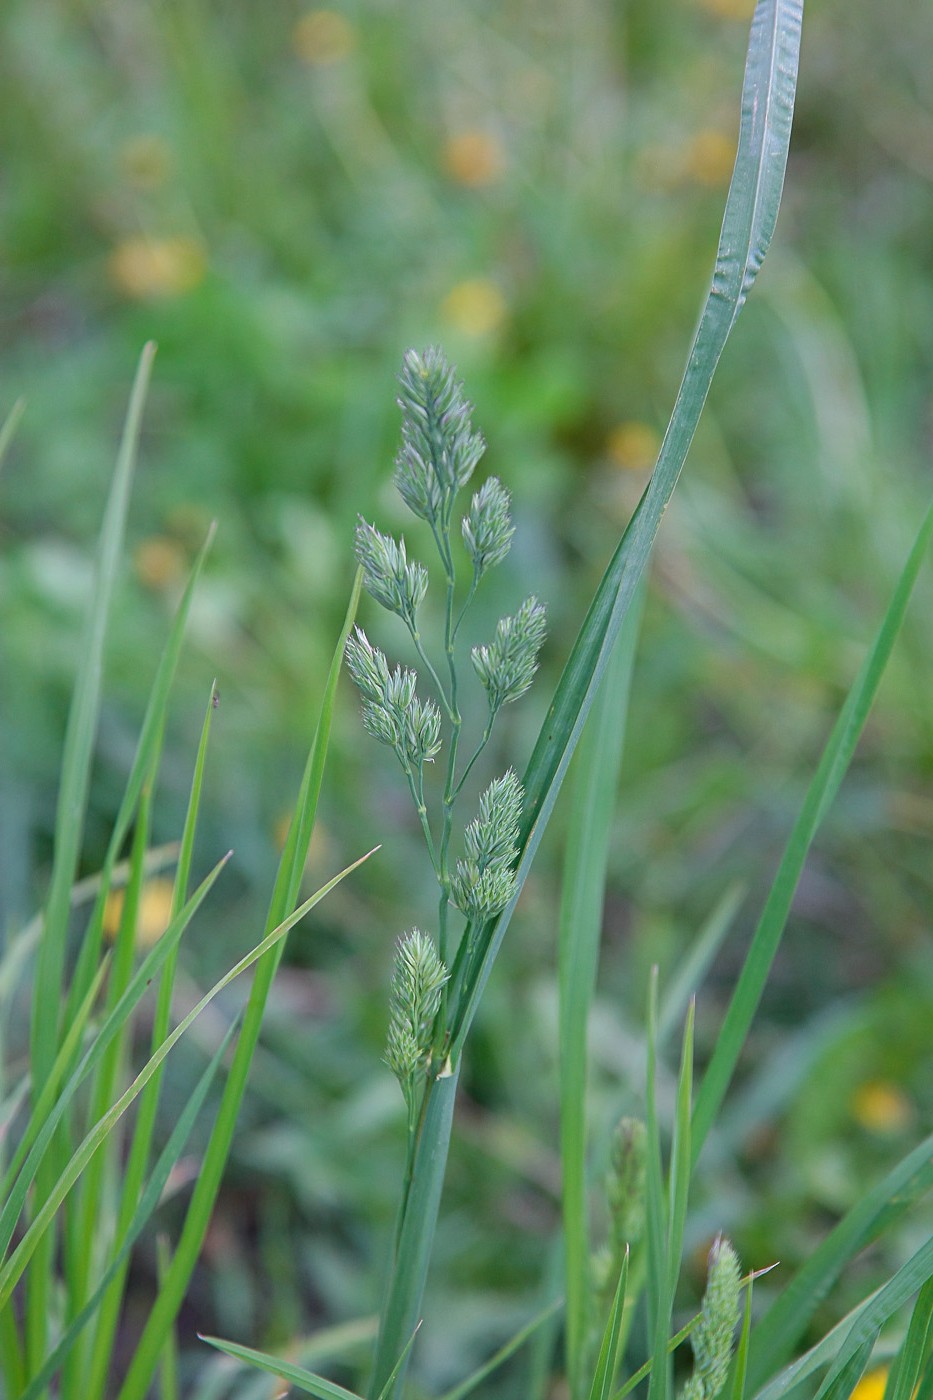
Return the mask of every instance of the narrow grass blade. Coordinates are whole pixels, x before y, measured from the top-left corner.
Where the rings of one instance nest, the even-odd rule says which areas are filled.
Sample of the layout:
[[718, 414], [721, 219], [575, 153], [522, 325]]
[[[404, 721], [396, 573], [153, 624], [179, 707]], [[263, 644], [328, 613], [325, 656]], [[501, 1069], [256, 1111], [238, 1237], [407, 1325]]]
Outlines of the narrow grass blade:
[[465, 1400], [485, 1379], [499, 1368], [529, 1340], [543, 1325], [556, 1316], [562, 1305], [561, 1299], [556, 1299], [540, 1312], [511, 1338], [486, 1362], [465, 1380], [443, 1394], [437, 1400]]
[[108, 968], [109, 963], [106, 958], [100, 963], [97, 974], [64, 1037], [51, 1072], [37, 1100], [21, 1139], [6, 1171], [0, 1193], [0, 1199], [5, 1201], [18, 1173], [36, 1138], [52, 1111], [65, 1073], [77, 1051]]
[[609, 1400], [618, 1366], [621, 1334], [629, 1267], [629, 1252], [626, 1248], [616, 1289], [601, 1344], [595, 1372], [589, 1392], [589, 1400]]
[[848, 1262], [867, 1244], [891, 1227], [910, 1207], [933, 1187], [933, 1135], [930, 1135], [899, 1163], [884, 1179], [856, 1204], [817, 1248], [788, 1286], [756, 1323], [752, 1336], [749, 1370], [749, 1389], [754, 1393], [785, 1362], [796, 1342]]
[[786, 847], [698, 1095], [694, 1119], [694, 1158], [698, 1155], [725, 1097], [781, 938], [809, 848], [847, 770], [897, 636], [933, 530], [933, 506], [924, 519], [871, 650], [866, 657], [831, 734]]
[[418, 1331], [421, 1325], [419, 1321], [388, 1378], [385, 1385], [379, 1395], [378, 1400], [388, 1400], [397, 1379], [406, 1363]]
[[833, 1388], [839, 1377], [849, 1374], [847, 1369], [867, 1346], [869, 1353], [880, 1330], [894, 1313], [919, 1289], [924, 1287], [933, 1275], [933, 1238], [914, 1254], [874, 1296], [859, 1314], [845, 1338], [829, 1372], [817, 1394], [816, 1400], [834, 1399]]
[[690, 1003], [684, 1032], [670, 1161], [668, 1191], [667, 1232], [663, 1262], [662, 1284], [654, 1320], [654, 1363], [649, 1384], [649, 1400], [666, 1400], [669, 1392], [669, 1374], [666, 1358], [676, 1287], [680, 1275], [691, 1171], [691, 1098], [692, 1092], [694, 1004]]
[[319, 1400], [361, 1400], [356, 1393], [310, 1372], [299, 1366], [271, 1356], [263, 1352], [211, 1336], [199, 1334], [201, 1340], [232, 1357], [245, 1362], [288, 1382], [303, 1393], [315, 1396]]
[[178, 604], [150, 691], [134, 758], [113, 826], [97, 888], [95, 907], [81, 946], [66, 1006], [66, 1021], [91, 977], [99, 957], [105, 903], [117, 869], [117, 861], [135, 814], [146, 777], [154, 768], [161, 743], [170, 694], [181, 653], [185, 629], [195, 591], [214, 538], [215, 529], [212, 524], [193, 564], [181, 599]]
[[0, 428], [0, 465], [2, 465], [17, 430], [20, 421], [25, 410], [25, 399], [21, 398], [14, 402], [14, 404]]
[[673, 412], [650, 483], [606, 570], [568, 660], [524, 776], [525, 802], [521, 850], [514, 897], [483, 936], [484, 954], [461, 993], [452, 1030], [451, 1058], [457, 1061], [500, 946], [623, 621], [647, 565], [657, 531], [680, 474], [722, 352], [770, 244], [782, 192], [795, 95], [803, 0], [759, 0], [753, 19], [743, 89], [738, 152], [727, 201], [711, 288], [697, 329]]
[[861, 1379], [871, 1357], [878, 1336], [877, 1331], [862, 1342], [858, 1349], [849, 1356], [844, 1364], [838, 1371], [834, 1371], [817, 1393], [821, 1400], [848, 1400]]
[[203, 1107], [207, 1094], [236, 1029], [235, 1021], [230, 1027], [188, 1099], [155, 1165], [119, 1247], [93, 1293], [79, 1313], [72, 1321], [41, 1369], [21, 1396], [21, 1400], [37, 1400], [71, 1350], [83, 1329], [94, 1315], [103, 1297], [134, 1244], [156, 1209], [172, 1170], [181, 1155]]
[[730, 928], [744, 897], [746, 887], [735, 882], [726, 891], [688, 948], [663, 995], [659, 1016], [658, 1032], [659, 1046], [666, 1043], [676, 1026], [681, 1024], [692, 997], [697, 994]]
[[[146, 1087], [139, 1104], [128, 1158], [124, 1171], [113, 1243], [118, 1246], [129, 1224], [147, 1167], [163, 1075], [160, 1069]], [[217, 703], [217, 683], [213, 683], [201, 730], [177, 864], [172, 906], [173, 917], [183, 907], [189, 880], [212, 721]], [[86, 1366], [83, 1400], [95, 1400], [104, 1394], [115, 1332], [122, 1300], [125, 1268], [114, 1277], [112, 1286], [101, 1306], [91, 1354]], [[178, 953], [177, 945], [166, 961], [160, 976], [151, 1039], [151, 1050], [157, 1049], [169, 1032], [174, 976]]]
[[[284, 947], [280, 942], [273, 944], [256, 969], [242, 1028], [228, 1076], [224, 1095], [189, 1206], [170, 1269], [152, 1309], [117, 1400], [143, 1400], [159, 1359], [162, 1342], [182, 1303], [204, 1239], [231, 1144], [270, 989]], [[355, 617], [362, 584], [362, 571], [357, 572], [344, 625], [330, 666], [319, 716], [279, 868], [267, 918], [267, 929], [281, 924], [298, 897], [321, 786], [338, 682], [346, 642]]]
[[[613, 1393], [612, 1400], [623, 1400], [628, 1395], [643, 1381], [652, 1375], [653, 1364], [653, 1358], [646, 1362], [617, 1390]], [[666, 1343], [666, 1355], [670, 1356], [692, 1333], [701, 1319], [701, 1314], [698, 1313]]]
[[143, 961], [119, 1003], [106, 1018], [97, 1035], [61, 1092], [42, 1125], [19, 1173], [5, 1198], [0, 1217], [0, 1255], [7, 1250], [27, 1196], [51, 1140], [78, 1088], [95, 1068], [106, 1049], [145, 992], [148, 979], [158, 971], [210, 889], [229, 857], [224, 857], [204, 880], [178, 917], [171, 922], [165, 933]]
[[559, 924], [560, 1134], [565, 1271], [567, 1371], [573, 1396], [580, 1392], [589, 1314], [590, 1253], [586, 1193], [586, 1149], [587, 1036], [590, 1010], [596, 983], [609, 846], [627, 714], [628, 697], [641, 609], [631, 612], [613, 654], [606, 685], [601, 689], [581, 748], [578, 776], [570, 815]]
[[120, 1098], [86, 1136], [31, 1222], [22, 1239], [0, 1272], [0, 1308], [7, 1302], [15, 1284], [66, 1195], [120, 1118], [149, 1081], [176, 1043], [210, 1002], [231, 982], [260, 959], [329, 892], [374, 852], [370, 852], [347, 867], [318, 890], [211, 987], [160, 1046]]
[[928, 1280], [921, 1290], [911, 1316], [906, 1335], [889, 1374], [883, 1400], [910, 1400], [918, 1385], [933, 1336], [933, 1280]]
[[747, 1284], [742, 1324], [732, 1372], [731, 1383], [729, 1387], [729, 1400], [745, 1400], [748, 1371], [748, 1362], [751, 1332], [753, 1287], [754, 1277], [749, 1275]]
[[[371, 1400], [381, 1395], [407, 1340], [420, 1320], [419, 1313], [429, 1264], [445, 1171], [458, 1077], [454, 1072], [437, 1078], [429, 1095], [395, 1259], [382, 1312], [373, 1373], [368, 1393]], [[393, 1398], [404, 1375], [404, 1367], [387, 1394]]]
[[654, 1341], [658, 1335], [658, 1314], [665, 1286], [667, 1229], [665, 1211], [664, 1183], [660, 1129], [657, 1107], [657, 1035], [658, 969], [653, 967], [650, 979], [646, 1023], [647, 1056], [646, 1077], [646, 1118], [647, 1140], [646, 1163], [646, 1252], [648, 1335]]
[[70, 897], [81, 846], [92, 756], [99, 712], [103, 653], [111, 601], [122, 551], [126, 519], [140, 426], [156, 346], [150, 343], [143, 350], [132, 392], [123, 436], [100, 537], [95, 590], [66, 732], [56, 819], [52, 874], [35, 974], [35, 992], [31, 1033], [31, 1064], [35, 1084], [42, 1085], [55, 1057]]

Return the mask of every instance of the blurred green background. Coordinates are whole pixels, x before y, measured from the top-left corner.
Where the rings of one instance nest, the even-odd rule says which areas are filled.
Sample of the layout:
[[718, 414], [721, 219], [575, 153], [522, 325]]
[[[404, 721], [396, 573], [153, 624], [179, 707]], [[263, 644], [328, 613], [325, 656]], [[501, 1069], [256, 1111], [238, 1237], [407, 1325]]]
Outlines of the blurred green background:
[[[211, 519], [220, 528], [193, 616], [157, 809], [158, 839], [177, 837], [202, 708], [215, 675], [221, 694], [201, 854], [205, 867], [230, 845], [237, 857], [186, 952], [190, 993], [255, 940], [353, 570], [352, 531], [357, 512], [419, 544], [389, 483], [399, 430], [393, 380], [404, 348], [441, 342], [464, 379], [489, 447], [478, 477], [495, 472], [514, 494], [515, 548], [481, 595], [478, 637], [532, 589], [549, 604], [551, 630], [540, 682], [504, 724], [492, 766], [523, 762], [589, 597], [653, 464], [710, 272], [733, 152], [750, 5], [744, 0], [442, 0], [419, 6], [367, 0], [327, 9], [186, 0], [8, 0], [0, 15], [0, 414], [22, 394], [28, 405], [0, 487], [0, 927], [13, 934], [43, 898], [61, 740], [101, 508], [135, 360], [145, 339], [159, 342], [132, 516], [130, 553], [111, 646], [86, 871], [97, 868], [173, 602]], [[800, 795], [928, 500], [933, 400], [933, 10], [904, 0], [810, 0], [786, 199], [773, 251], [730, 345], [655, 556], [613, 847], [600, 1010], [593, 1027], [595, 1140], [640, 1093], [639, 1027], [649, 966], [670, 972], [732, 881], [749, 893], [699, 1004], [700, 1051], [708, 1047]], [[858, 757], [811, 861], [694, 1220], [698, 1288], [708, 1236], [727, 1228], [749, 1267], [796, 1260], [931, 1119], [933, 658], [927, 570]], [[265, 1346], [372, 1311], [401, 1168], [402, 1100], [380, 1060], [393, 938], [414, 921], [430, 927], [433, 896], [413, 817], [390, 761], [364, 734], [349, 686], [339, 718], [309, 879], [322, 878], [380, 840], [384, 850], [292, 937], [226, 1187], [185, 1323]], [[473, 1044], [429, 1305], [446, 1326], [427, 1331], [419, 1372], [427, 1385], [449, 1384], [528, 1313], [556, 1223], [554, 914], [560, 873], [560, 813], [490, 989]], [[166, 1091], [167, 1121], [218, 1028], [206, 1023]], [[142, 1312], [153, 1289], [153, 1248], [141, 1253], [134, 1289]], [[367, 605], [362, 620], [393, 655], [400, 640]]]

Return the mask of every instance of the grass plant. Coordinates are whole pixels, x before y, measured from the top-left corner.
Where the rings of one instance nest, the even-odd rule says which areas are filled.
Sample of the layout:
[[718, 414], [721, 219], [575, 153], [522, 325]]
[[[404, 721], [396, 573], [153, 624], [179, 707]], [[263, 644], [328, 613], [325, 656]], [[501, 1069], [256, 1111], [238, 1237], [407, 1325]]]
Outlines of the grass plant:
[[[464, 391], [440, 349], [406, 353], [399, 381], [403, 432], [394, 485], [438, 557], [439, 589], [406, 542], [361, 519], [356, 529], [357, 576], [327, 678], [260, 938], [172, 1025], [180, 944], [232, 857], [224, 854], [195, 885], [196, 843], [218, 690], [211, 687], [194, 763], [167, 928], [142, 956], [137, 940], [169, 704], [186, 626], [212, 536], [201, 547], [171, 626], [86, 922], [76, 935], [80, 867], [102, 700], [102, 675], [154, 346], [142, 354], [102, 527], [95, 584], [65, 740], [49, 889], [39, 924], [6, 949], [0, 991], [7, 1005], [35, 947], [27, 1069], [3, 1085], [3, 1119], [12, 1145], [0, 1185], [0, 1370], [8, 1400], [175, 1399], [182, 1387], [176, 1327], [217, 1201], [287, 934], [367, 856], [301, 897], [343, 664], [360, 693], [365, 731], [395, 755], [437, 890], [436, 928], [402, 933], [386, 998], [386, 1060], [404, 1100], [404, 1160], [379, 1321], [354, 1328], [354, 1340], [376, 1333], [372, 1363], [358, 1391], [269, 1352], [213, 1336], [203, 1338], [228, 1359], [324, 1400], [396, 1400], [425, 1393], [408, 1368], [418, 1348], [464, 1060], [491, 974], [570, 766], [575, 761], [558, 924], [561, 1279], [546, 1278], [543, 1305], [440, 1400], [480, 1393], [529, 1341], [539, 1348], [523, 1400], [547, 1400], [553, 1380], [570, 1400], [619, 1400], [644, 1384], [648, 1400], [777, 1400], [787, 1395], [849, 1400], [875, 1357], [891, 1360], [883, 1400], [933, 1397], [933, 1244], [926, 1238], [825, 1331], [820, 1310], [862, 1249], [891, 1231], [933, 1185], [929, 1138], [908, 1154], [825, 1237], [798, 1271], [762, 1303], [746, 1259], [718, 1232], [708, 1252], [703, 1300], [683, 1324], [685, 1276], [695, 1239], [691, 1208], [810, 853], [848, 770], [906, 616], [933, 531], [933, 507], [926, 513], [805, 792], [706, 1064], [699, 1068], [694, 1032], [704, 981], [743, 895], [731, 886], [719, 898], [677, 976], [663, 988], [657, 967], [648, 983], [643, 1082], [626, 1085], [626, 1116], [595, 1131], [590, 1108], [589, 1039], [615, 811], [649, 562], [725, 346], [769, 248], [781, 201], [796, 89], [803, 0], [757, 0], [748, 47], [738, 146], [713, 276], [654, 472], [607, 566], [575, 639], [521, 779], [513, 766], [481, 779], [501, 711], [531, 689], [545, 640], [545, 607], [529, 595], [470, 651], [470, 677], [461, 633], [487, 572], [507, 558], [515, 533], [508, 490], [493, 476], [464, 498], [485, 450]], [[121, 1375], [113, 1364], [133, 1253], [223, 1074], [224, 1080], [178, 1235], [158, 1243], [157, 1293]], [[171, 1051], [233, 980], [252, 968], [252, 991], [222, 1033], [160, 1150], [156, 1115]], [[417, 670], [396, 663], [355, 623], [361, 590], [401, 623]], [[105, 912], [119, 876], [125, 895], [112, 949], [104, 950]], [[596, 1138], [612, 1141], [599, 1228]], [[155, 1003], [141, 1064], [134, 1032], [153, 983]], [[221, 1393], [205, 1371], [192, 1400]], [[679, 1064], [667, 1065], [667, 1043], [679, 1030]], [[11, 440], [16, 415], [0, 433], [0, 456]]]

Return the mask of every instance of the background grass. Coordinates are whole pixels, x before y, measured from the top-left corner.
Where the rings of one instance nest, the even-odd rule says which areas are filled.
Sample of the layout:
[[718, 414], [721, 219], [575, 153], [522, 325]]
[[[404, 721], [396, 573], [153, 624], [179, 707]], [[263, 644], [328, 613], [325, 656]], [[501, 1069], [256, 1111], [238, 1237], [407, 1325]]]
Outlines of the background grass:
[[[98, 869], [171, 607], [211, 518], [220, 528], [198, 595], [153, 818], [156, 843], [179, 830], [205, 692], [216, 674], [222, 699], [202, 808], [206, 849], [236, 848], [235, 868], [185, 956], [179, 994], [195, 999], [257, 932], [308, 725], [352, 582], [351, 529], [357, 510], [392, 526], [393, 374], [404, 346], [441, 340], [460, 369], [490, 445], [486, 463], [515, 492], [516, 548], [485, 599], [489, 626], [523, 585], [551, 604], [551, 677], [654, 457], [709, 271], [730, 163], [749, 6], [727, 0], [389, 7], [367, 2], [327, 11], [169, 0], [157, 7], [11, 0], [0, 19], [1, 414], [23, 393], [29, 404], [0, 483], [0, 927], [19, 928], [45, 892], [63, 723], [114, 440], [141, 342], [160, 342], [130, 525], [133, 565], [117, 599], [84, 871]], [[723, 363], [657, 554], [632, 694], [593, 1047], [594, 1121], [604, 1129], [627, 1102], [651, 963], [660, 962], [662, 985], [733, 878], [765, 890], [824, 735], [883, 607], [928, 494], [933, 350], [932, 17], [921, 5], [814, 2], [807, 16], [794, 142], [778, 240]], [[707, 1228], [727, 1228], [749, 1266], [796, 1259], [933, 1118], [927, 1047], [933, 992], [929, 947], [933, 655], [926, 574], [856, 762], [811, 858], [694, 1227], [700, 1291]], [[184, 1365], [194, 1326], [267, 1346], [375, 1306], [380, 1248], [395, 1204], [403, 1107], [380, 1057], [392, 943], [400, 928], [431, 914], [432, 889], [410, 887], [418, 841], [389, 762], [365, 739], [349, 689], [336, 725], [311, 874], [322, 878], [391, 833], [393, 847], [322, 905], [320, 932], [290, 941], [225, 1188], [183, 1324]], [[422, 1375], [450, 1384], [522, 1319], [557, 1218], [555, 908], [557, 840], [529, 884], [475, 1029], [440, 1235], [432, 1307], [457, 1317], [456, 1333], [422, 1347]], [[697, 1009], [696, 1054], [705, 1063], [760, 899], [748, 899]], [[525, 756], [551, 687], [538, 686], [505, 740]], [[203, 1068], [180, 1049], [161, 1132]], [[135, 1263], [139, 1315], [155, 1288], [154, 1240]]]

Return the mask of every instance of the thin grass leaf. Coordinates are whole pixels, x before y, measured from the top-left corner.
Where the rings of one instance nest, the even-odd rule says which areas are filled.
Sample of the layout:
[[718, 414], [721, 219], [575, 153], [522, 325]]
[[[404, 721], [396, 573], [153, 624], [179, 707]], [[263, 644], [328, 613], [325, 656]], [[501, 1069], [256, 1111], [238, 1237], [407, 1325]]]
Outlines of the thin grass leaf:
[[613, 1300], [602, 1339], [593, 1380], [589, 1392], [589, 1400], [609, 1400], [620, 1357], [620, 1345], [629, 1267], [629, 1250], [626, 1248]]
[[751, 1331], [753, 1286], [755, 1276], [748, 1276], [742, 1324], [729, 1389], [729, 1400], [745, 1400], [748, 1369], [748, 1361]]
[[0, 1199], [6, 1201], [16, 1176], [38, 1135], [53, 1109], [66, 1069], [72, 1062], [85, 1030], [109, 965], [109, 959], [103, 959], [99, 966], [97, 974], [64, 1037], [48, 1080], [44, 1085], [15, 1152], [6, 1171], [0, 1193]]
[[[34, 1094], [51, 1070], [58, 1048], [70, 894], [75, 877], [82, 843], [92, 760], [100, 707], [103, 655], [111, 604], [121, 557], [140, 426], [155, 350], [151, 342], [144, 347], [136, 374], [99, 540], [94, 588], [81, 651], [81, 659], [68, 715], [55, 820], [51, 877], [35, 970], [30, 1035], [30, 1060]], [[36, 1258], [27, 1283], [26, 1322], [27, 1365], [36, 1370], [45, 1351], [54, 1261], [54, 1238], [50, 1235]], [[37, 1175], [36, 1197], [43, 1199], [57, 1166], [50, 1160]]]
[[676, 1027], [681, 1024], [692, 997], [697, 994], [730, 928], [745, 895], [745, 886], [737, 882], [729, 886], [686, 951], [662, 997], [658, 1025], [658, 1040], [660, 1047], [665, 1044]]
[[260, 959], [335, 886], [372, 855], [371, 851], [347, 867], [318, 890], [212, 986], [160, 1046], [120, 1098], [86, 1136], [31, 1222], [22, 1239], [0, 1272], [0, 1307], [5, 1305], [20, 1275], [69, 1191], [120, 1118], [142, 1090], [181, 1037], [205, 1008], [226, 986]]
[[[143, 1400], [159, 1359], [163, 1339], [182, 1303], [204, 1239], [228, 1155], [271, 987], [285, 945], [280, 942], [273, 944], [256, 969], [241, 1032], [226, 1083], [224, 1095], [189, 1206], [170, 1269], [148, 1319], [117, 1400]], [[321, 787], [338, 682], [346, 643], [355, 617], [362, 584], [362, 572], [358, 568], [345, 620], [330, 666], [320, 710], [286, 842], [281, 857], [267, 919], [267, 929], [281, 924], [298, 897]]]
[[933, 506], [927, 512], [897, 584], [878, 633], [852, 687], [828, 741], [791, 834], [729, 1006], [698, 1096], [694, 1118], [694, 1158], [699, 1154], [725, 1096], [761, 996], [789, 914], [794, 894], [812, 841], [837, 792], [852, 757], [906, 613], [907, 606], [933, 531]]
[[860, 1381], [871, 1358], [877, 1338], [877, 1332], [865, 1340], [849, 1358], [839, 1372], [825, 1382], [818, 1393], [822, 1400], [848, 1400]]
[[830, 1370], [817, 1394], [816, 1400], [837, 1399], [833, 1394], [833, 1387], [840, 1376], [848, 1374], [847, 1368], [869, 1342], [873, 1346], [879, 1332], [892, 1315], [919, 1289], [923, 1287], [933, 1275], [933, 1239], [929, 1239], [892, 1277], [869, 1301], [853, 1323], [841, 1346]]
[[377, 1400], [386, 1400], [395, 1382], [407, 1360], [418, 1331], [421, 1325], [419, 1321], [388, 1378]]
[[614, 652], [605, 687], [599, 692], [581, 749], [578, 775], [570, 816], [559, 925], [559, 999], [560, 1143], [562, 1170], [562, 1208], [565, 1249], [565, 1273], [567, 1370], [573, 1396], [580, 1390], [589, 1315], [590, 1269], [586, 1182], [586, 1137], [587, 1035], [598, 964], [609, 847], [627, 715], [629, 689], [640, 620], [640, 608], [630, 614]]
[[558, 1314], [562, 1305], [562, 1300], [556, 1299], [540, 1312], [500, 1348], [496, 1353], [465, 1380], [441, 1395], [437, 1400], [465, 1400], [485, 1379], [499, 1368], [514, 1354], [546, 1323]]
[[410, 1337], [420, 1319], [418, 1314], [426, 1280], [443, 1183], [458, 1079], [457, 1071], [438, 1076], [428, 1097], [424, 1125], [415, 1156], [411, 1183], [383, 1308], [372, 1377], [368, 1393], [370, 1400], [382, 1396], [400, 1353], [393, 1340], [398, 1336]]
[[933, 1137], [932, 1133], [887, 1174], [885, 1178], [854, 1206], [817, 1248], [784, 1291], [757, 1322], [753, 1332], [749, 1365], [749, 1389], [756, 1392], [786, 1359], [811, 1318], [849, 1261], [866, 1245], [886, 1231], [933, 1187]]
[[913, 1400], [933, 1400], [933, 1354], [928, 1359], [928, 1360], [916, 1390]]
[[647, 1059], [646, 1070], [646, 1119], [647, 1141], [646, 1164], [646, 1253], [648, 1334], [653, 1340], [659, 1336], [658, 1313], [665, 1286], [667, 1232], [661, 1143], [657, 1104], [657, 1034], [658, 970], [655, 965], [650, 976], [646, 1022]]
[[155, 350], [151, 341], [143, 350], [131, 394], [125, 426], [100, 537], [94, 593], [67, 725], [56, 819], [51, 880], [35, 975], [35, 993], [31, 1031], [31, 1063], [35, 1083], [42, 1084], [54, 1060], [57, 1044], [65, 946], [70, 899], [81, 846], [92, 759], [99, 711], [104, 643], [123, 544], [126, 518], [141, 422]]
[[933, 1280], [928, 1280], [921, 1290], [913, 1310], [905, 1337], [889, 1373], [883, 1400], [909, 1400], [918, 1385], [933, 1335]]
[[[146, 1087], [139, 1104], [128, 1159], [124, 1168], [113, 1246], [118, 1246], [129, 1224], [147, 1167], [163, 1075], [160, 1069]], [[217, 688], [213, 682], [202, 725], [178, 858], [172, 904], [172, 916], [177, 915], [185, 900], [189, 881], [212, 721], [217, 705]], [[114, 1276], [113, 1283], [101, 1306], [85, 1373], [84, 1400], [95, 1400], [104, 1394], [125, 1281], [125, 1268]], [[157, 1049], [169, 1032], [174, 976], [178, 953], [177, 945], [167, 958], [160, 975], [150, 1044], [153, 1051]]]
[[795, 97], [803, 0], [759, 0], [752, 23], [743, 89], [738, 150], [726, 206], [711, 288], [696, 332], [673, 411], [649, 485], [606, 570], [568, 660], [522, 781], [525, 789], [521, 851], [514, 896], [483, 937], [485, 955], [463, 991], [452, 1030], [451, 1057], [457, 1062], [494, 962], [622, 624], [647, 565], [657, 531], [680, 474], [722, 352], [770, 244], [781, 198]]
[[[654, 1363], [649, 1384], [649, 1400], [666, 1400], [669, 1392], [669, 1369], [666, 1363], [667, 1347], [677, 1283], [680, 1275], [691, 1171], [691, 1105], [693, 1066], [693, 1035], [695, 1006], [691, 1001], [684, 1032], [670, 1161], [668, 1190], [667, 1235], [664, 1244], [662, 1281], [654, 1317]], [[658, 1132], [656, 1123], [654, 1131], [657, 1138]]]
[[180, 1157], [202, 1109], [208, 1092], [238, 1025], [234, 1020], [228, 1029], [216, 1051], [191, 1093], [155, 1165], [119, 1247], [93, 1293], [63, 1334], [41, 1369], [21, 1396], [21, 1400], [37, 1400], [68, 1355], [82, 1331], [95, 1314], [107, 1290], [129, 1254], [132, 1247], [158, 1206], [172, 1170]]
[[[95, 906], [82, 942], [66, 1005], [66, 1021], [91, 976], [99, 958], [105, 904], [119, 868], [118, 858], [136, 812], [147, 774], [153, 771], [161, 744], [171, 690], [177, 670], [192, 600], [215, 535], [215, 527], [212, 523], [191, 568], [185, 588], [176, 610], [150, 691], [136, 749], [121, 801], [114, 821], [106, 854], [95, 892]], [[150, 874], [152, 853], [148, 853], [145, 873]]]
[[[654, 1363], [653, 1357], [646, 1362], [617, 1390], [613, 1393], [612, 1400], [622, 1400], [636, 1388], [640, 1383], [651, 1375]], [[666, 1355], [670, 1356], [692, 1333], [700, 1322], [702, 1314], [698, 1313], [668, 1341], [666, 1347]]]
[[25, 409], [26, 403], [25, 399], [21, 398], [15, 401], [0, 429], [0, 465], [1, 467], [12, 442]]
[[119, 1003], [106, 1018], [95, 1038], [61, 1092], [42, 1125], [15, 1181], [6, 1195], [0, 1217], [0, 1255], [6, 1252], [26, 1200], [27, 1193], [35, 1180], [46, 1151], [76, 1091], [96, 1066], [112, 1039], [119, 1031], [145, 992], [149, 978], [158, 971], [209, 891], [230, 855], [217, 864], [141, 964]]
[[357, 1394], [301, 1367], [259, 1351], [208, 1335], [199, 1334], [199, 1339], [230, 1356], [247, 1363], [288, 1382], [302, 1392], [314, 1396], [319, 1400], [362, 1400]]

